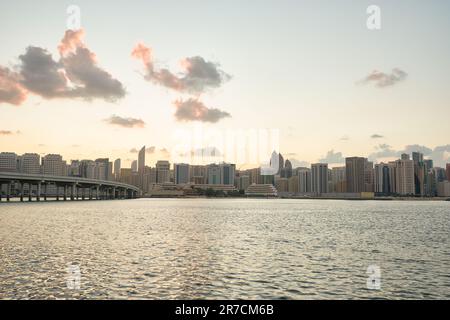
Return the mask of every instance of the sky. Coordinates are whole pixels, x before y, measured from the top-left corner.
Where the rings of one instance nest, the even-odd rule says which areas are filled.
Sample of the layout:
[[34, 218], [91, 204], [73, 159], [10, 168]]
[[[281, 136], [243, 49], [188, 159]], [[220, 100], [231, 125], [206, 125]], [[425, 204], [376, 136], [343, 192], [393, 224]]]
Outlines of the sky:
[[[421, 151], [441, 166], [450, 161], [450, 34], [450, 1], [381, 0], [247, 1], [76, 1], [16, 1], [0, 2], [0, 151], [48, 153], [60, 153], [66, 159], [121, 158], [125, 166], [138, 157], [135, 151], [147, 145], [147, 165], [153, 165], [157, 159], [172, 158], [181, 142], [189, 150], [210, 147], [221, 149], [220, 143], [206, 141], [217, 132], [234, 132], [239, 142], [252, 130], [279, 130], [279, 151], [299, 166], [321, 161], [339, 165], [345, 156], [366, 156], [375, 161], [394, 159], [402, 152]], [[380, 30], [369, 30], [366, 23], [369, 16], [366, 10], [371, 4], [380, 7]], [[71, 4], [80, 8], [80, 29], [68, 31], [67, 22], [71, 15], [66, 12]], [[201, 128], [206, 145], [186, 142], [183, 138], [193, 135]], [[244, 158], [239, 160], [244, 167], [255, 161]]]

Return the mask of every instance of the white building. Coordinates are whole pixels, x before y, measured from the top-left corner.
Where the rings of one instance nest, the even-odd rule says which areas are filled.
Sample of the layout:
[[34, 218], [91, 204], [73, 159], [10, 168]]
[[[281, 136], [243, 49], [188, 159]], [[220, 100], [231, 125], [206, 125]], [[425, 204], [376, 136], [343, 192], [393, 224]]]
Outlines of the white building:
[[62, 156], [58, 154], [47, 154], [49, 155], [45, 155], [42, 159], [42, 172], [45, 176], [46, 175], [65, 176], [67, 171], [66, 166], [66, 162], [62, 160]]
[[39, 154], [33, 153], [26, 153], [19, 157], [19, 170], [21, 173], [28, 174], [40, 174], [41, 172], [40, 158]]
[[396, 193], [400, 195], [415, 195], [415, 188], [414, 165], [414, 160], [396, 160]]
[[277, 191], [275, 187], [271, 184], [252, 184], [246, 189], [245, 193], [247, 196], [268, 197], [276, 197], [277, 195]]
[[17, 172], [18, 164], [18, 158], [16, 154], [15, 153], [7, 152], [1, 152], [0, 155], [0, 171], [7, 172]]

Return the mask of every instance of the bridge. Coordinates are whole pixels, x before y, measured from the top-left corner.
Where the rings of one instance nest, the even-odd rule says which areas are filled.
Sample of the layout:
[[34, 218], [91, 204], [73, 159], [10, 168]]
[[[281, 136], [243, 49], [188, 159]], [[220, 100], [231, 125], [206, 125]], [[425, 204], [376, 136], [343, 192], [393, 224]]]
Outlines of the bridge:
[[7, 202], [14, 197], [19, 197], [20, 201], [24, 201], [24, 197], [28, 195], [28, 201], [32, 201], [34, 197], [36, 201], [46, 200], [50, 196], [55, 197], [57, 201], [61, 200], [80, 200], [101, 200], [124, 199], [133, 199], [138, 197], [140, 190], [138, 187], [120, 182], [100, 180], [68, 176], [60, 176], [27, 174], [12, 172], [0, 172], [0, 202], [5, 197]]

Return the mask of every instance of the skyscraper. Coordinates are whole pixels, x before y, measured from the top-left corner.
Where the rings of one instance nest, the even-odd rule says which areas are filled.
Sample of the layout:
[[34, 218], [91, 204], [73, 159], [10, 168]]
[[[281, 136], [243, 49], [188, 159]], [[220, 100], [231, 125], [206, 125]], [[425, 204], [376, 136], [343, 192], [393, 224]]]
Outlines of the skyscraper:
[[230, 185], [234, 185], [235, 175], [235, 164], [222, 163], [219, 165], [220, 169], [220, 176], [221, 184]]
[[358, 193], [366, 191], [366, 174], [367, 164], [366, 166], [367, 159], [362, 157], [350, 157], [346, 159], [346, 179], [347, 183], [346, 184], [347, 192], [352, 193]]
[[58, 154], [47, 154], [49, 155], [45, 155], [42, 159], [42, 173], [45, 175], [64, 176], [66, 171], [66, 162], [62, 160], [62, 156]]
[[120, 181], [121, 162], [121, 159], [119, 158], [114, 161], [114, 178], [116, 181]]
[[142, 175], [144, 171], [145, 165], [145, 146], [143, 146], [139, 152], [138, 155], [138, 169], [137, 171]]
[[287, 159], [285, 162], [285, 164], [284, 168], [282, 168], [280, 172], [280, 176], [284, 178], [288, 178], [292, 177], [292, 166], [291, 162]]
[[21, 173], [30, 174], [39, 174], [41, 170], [40, 162], [40, 158], [39, 154], [33, 153], [26, 153], [19, 157], [19, 170]]
[[216, 164], [211, 164], [207, 165], [207, 183], [210, 184], [221, 184], [221, 173], [220, 166]]
[[346, 192], [346, 167], [333, 167], [331, 171], [331, 184], [332, 188], [331, 188], [330, 192], [334, 192], [341, 193]]
[[396, 193], [400, 195], [415, 195], [415, 183], [414, 164], [414, 160], [396, 160], [396, 182], [397, 184], [396, 189]]
[[412, 153], [412, 157], [414, 164], [414, 174], [415, 194], [418, 195], [423, 196], [425, 193], [424, 183], [425, 181], [425, 172], [423, 154], [419, 152], [414, 152]]
[[277, 173], [277, 174], [281, 174], [281, 171], [284, 167], [284, 158], [280, 152], [279, 155], [279, 169]]
[[297, 174], [299, 178], [299, 183], [298, 192], [301, 193], [310, 193], [311, 191], [311, 169], [307, 168], [302, 168], [297, 170]]
[[138, 172], [138, 165], [137, 160], [133, 160], [131, 164], [131, 171], [134, 172]]
[[159, 160], [156, 164], [156, 168], [157, 182], [158, 184], [170, 182], [170, 165], [169, 161], [163, 160]]
[[447, 163], [446, 166], [446, 175], [447, 181], [450, 181], [450, 163]]
[[112, 165], [109, 161], [109, 158], [100, 158], [95, 160], [96, 166], [96, 176], [98, 176], [98, 179], [103, 180], [112, 180]]
[[0, 155], [0, 171], [7, 172], [15, 172], [17, 171], [18, 163], [18, 159], [17, 154], [10, 152], [1, 152]]
[[322, 163], [318, 163], [316, 164], [312, 164], [311, 166], [312, 188], [312, 192], [318, 195], [325, 193], [328, 193], [328, 164]]
[[375, 170], [374, 192], [386, 195], [391, 193], [392, 192], [390, 179], [389, 175], [390, 171], [389, 169], [389, 165], [384, 163], [380, 163], [375, 165]]
[[175, 184], [185, 184], [189, 183], [189, 164], [185, 164], [182, 163], [178, 164], [174, 164], [174, 180]]

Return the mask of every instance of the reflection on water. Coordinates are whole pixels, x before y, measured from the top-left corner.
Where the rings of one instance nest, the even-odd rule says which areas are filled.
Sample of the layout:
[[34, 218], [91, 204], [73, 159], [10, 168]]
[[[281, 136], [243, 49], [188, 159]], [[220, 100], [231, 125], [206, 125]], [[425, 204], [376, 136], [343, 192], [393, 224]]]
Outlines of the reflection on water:
[[[36, 298], [55, 299], [74, 298], [229, 299], [268, 299], [419, 298], [450, 298], [450, 202], [282, 200], [142, 199], [134, 200], [92, 202], [4, 203], [0, 204], [0, 298]], [[367, 268], [371, 265], [379, 266], [381, 271], [381, 290], [367, 290]], [[67, 283], [79, 284], [75, 288]]]

